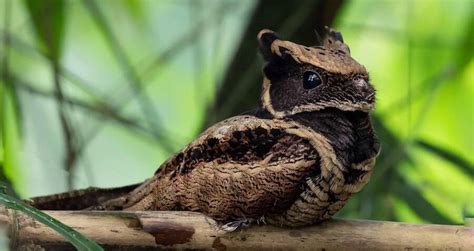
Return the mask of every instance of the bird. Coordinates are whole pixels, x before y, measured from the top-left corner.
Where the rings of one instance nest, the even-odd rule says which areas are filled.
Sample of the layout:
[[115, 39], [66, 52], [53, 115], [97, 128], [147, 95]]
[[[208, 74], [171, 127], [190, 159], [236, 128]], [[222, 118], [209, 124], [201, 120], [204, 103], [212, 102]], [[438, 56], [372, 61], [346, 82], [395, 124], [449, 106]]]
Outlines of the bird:
[[256, 109], [224, 120], [211, 126], [190, 143], [162, 164], [152, 177], [140, 184], [111, 189], [90, 188], [56, 195], [33, 198], [28, 203], [41, 209], [132, 210], [183, 210], [200, 212], [221, 223], [223, 228], [230, 231], [259, 222], [286, 227], [296, 227], [315, 224], [328, 219], [341, 209], [350, 197], [361, 190], [370, 179], [380, 147], [369, 116], [375, 107], [375, 89], [370, 82], [366, 68], [351, 57], [349, 46], [345, 44], [341, 33], [327, 27], [325, 40], [314, 46], [307, 46], [281, 39], [277, 33], [268, 29], [261, 30], [257, 35], [259, 51], [264, 60], [261, 98]]

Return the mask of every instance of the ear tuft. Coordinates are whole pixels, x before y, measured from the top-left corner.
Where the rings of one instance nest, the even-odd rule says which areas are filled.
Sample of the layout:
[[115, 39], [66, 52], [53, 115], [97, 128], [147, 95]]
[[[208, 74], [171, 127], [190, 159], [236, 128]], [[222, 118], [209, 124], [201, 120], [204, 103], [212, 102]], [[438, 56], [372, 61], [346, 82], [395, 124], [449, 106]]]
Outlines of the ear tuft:
[[350, 51], [349, 47], [345, 44], [341, 33], [333, 29], [326, 26], [327, 33], [326, 38], [323, 44], [327, 47], [332, 48], [343, 51], [348, 55], [350, 55]]
[[338, 42], [344, 43], [344, 41], [341, 33], [333, 29], [326, 26], [325, 27], [327, 31], [327, 38], [336, 41], [340, 41]]
[[272, 54], [271, 47], [272, 43], [279, 38], [275, 32], [271, 30], [267, 29], [263, 29], [258, 33], [257, 38], [258, 38], [260, 51], [262, 55], [266, 61], [270, 61], [270, 59], [276, 56]]

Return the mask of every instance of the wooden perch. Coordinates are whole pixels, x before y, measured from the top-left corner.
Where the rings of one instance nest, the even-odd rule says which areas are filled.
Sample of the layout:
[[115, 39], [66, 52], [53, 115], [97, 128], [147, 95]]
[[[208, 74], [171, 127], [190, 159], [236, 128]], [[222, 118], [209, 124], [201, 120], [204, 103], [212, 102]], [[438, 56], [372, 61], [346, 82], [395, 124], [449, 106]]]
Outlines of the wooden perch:
[[[169, 249], [262, 250], [328, 250], [357, 249], [361, 250], [374, 249], [410, 249], [474, 250], [474, 228], [461, 226], [408, 224], [404, 223], [358, 220], [331, 220], [315, 226], [295, 229], [279, 228], [271, 226], [254, 226], [248, 229], [227, 233], [216, 230], [214, 221], [201, 214], [192, 212], [123, 212], [61, 211], [47, 211], [47, 213], [94, 240], [107, 250], [146, 250]], [[6, 225], [11, 239], [11, 250], [42, 250], [37, 248], [41, 247], [47, 250], [75, 250], [70, 244], [56, 232], [42, 224], [20, 213], [3, 209], [0, 213], [0, 224]]]

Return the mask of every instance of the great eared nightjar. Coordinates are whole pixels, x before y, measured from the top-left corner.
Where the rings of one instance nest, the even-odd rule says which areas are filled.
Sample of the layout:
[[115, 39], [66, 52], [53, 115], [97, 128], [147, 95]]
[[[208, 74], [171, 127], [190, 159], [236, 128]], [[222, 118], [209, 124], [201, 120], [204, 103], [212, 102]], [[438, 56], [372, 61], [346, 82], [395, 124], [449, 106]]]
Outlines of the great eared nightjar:
[[340, 33], [330, 29], [323, 43], [310, 47], [280, 39], [275, 32], [265, 29], [258, 33], [258, 44], [265, 63], [263, 70], [263, 82], [260, 103], [256, 110], [224, 120], [207, 129], [192, 142], [162, 164], [151, 178], [140, 184], [117, 188], [106, 189], [92, 188], [55, 195], [33, 198], [28, 202], [41, 209], [146, 210], [187, 210], [201, 212], [213, 218], [231, 230], [254, 221], [262, 220], [270, 224], [293, 227], [312, 224], [327, 219], [342, 208], [351, 195], [361, 190], [369, 182], [379, 147], [369, 116], [375, 105], [375, 90], [370, 83], [367, 70], [350, 56], [350, 52]]

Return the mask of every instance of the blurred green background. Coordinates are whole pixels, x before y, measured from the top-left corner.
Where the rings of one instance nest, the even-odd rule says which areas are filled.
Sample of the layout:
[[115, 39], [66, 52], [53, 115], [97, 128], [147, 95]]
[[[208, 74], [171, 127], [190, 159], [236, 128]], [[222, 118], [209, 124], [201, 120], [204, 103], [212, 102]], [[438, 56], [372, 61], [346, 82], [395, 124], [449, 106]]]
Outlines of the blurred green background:
[[104, 0], [98, 1], [82, 0], [0, 0], [0, 61], [1, 69], [0, 102], [0, 180], [15, 193], [24, 198], [91, 186], [110, 187], [139, 182], [151, 176], [161, 162], [185, 145], [210, 124], [245, 111], [257, 104], [262, 78], [261, 74], [262, 60], [257, 53], [256, 33], [263, 28], [271, 28], [287, 39], [308, 45], [316, 42], [315, 30], [322, 32], [324, 25], [329, 25], [341, 31], [351, 48], [352, 55], [370, 71], [372, 84], [378, 89], [378, 100], [374, 121], [382, 146], [374, 176], [368, 186], [353, 198], [337, 216], [354, 218], [439, 223], [463, 223], [465, 217], [474, 214], [474, 49], [474, 1], [401, 1], [373, 0], [351, 1], [310, 0], [292, 1], [212, 0]]

